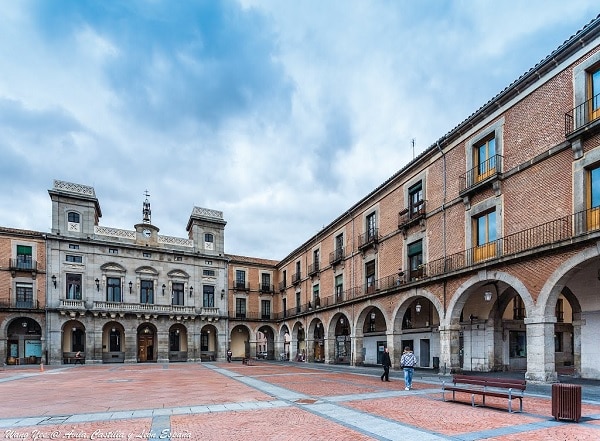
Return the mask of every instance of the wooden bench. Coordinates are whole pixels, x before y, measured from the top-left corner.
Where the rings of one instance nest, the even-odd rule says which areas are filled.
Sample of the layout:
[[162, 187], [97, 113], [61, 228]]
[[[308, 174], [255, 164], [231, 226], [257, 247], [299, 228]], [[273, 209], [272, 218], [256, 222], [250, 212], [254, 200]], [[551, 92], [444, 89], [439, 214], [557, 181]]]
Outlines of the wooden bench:
[[475, 407], [475, 395], [481, 395], [483, 400], [482, 405], [485, 406], [485, 400], [486, 396], [504, 398], [508, 398], [508, 411], [512, 414], [512, 399], [518, 399], [520, 403], [520, 412], [523, 411], [522, 401], [526, 387], [526, 381], [518, 379], [499, 378], [495, 378], [483, 376], [461, 375], [453, 375], [452, 385], [448, 384], [444, 381], [442, 384], [442, 397], [445, 402], [445, 391], [452, 391], [452, 401], [455, 401], [455, 392], [461, 392], [471, 394], [471, 404]]
[[76, 353], [72, 352], [66, 352], [64, 353], [63, 354], [63, 364], [85, 364], [85, 356], [86, 355], [82, 354], [78, 357], [77, 358]]

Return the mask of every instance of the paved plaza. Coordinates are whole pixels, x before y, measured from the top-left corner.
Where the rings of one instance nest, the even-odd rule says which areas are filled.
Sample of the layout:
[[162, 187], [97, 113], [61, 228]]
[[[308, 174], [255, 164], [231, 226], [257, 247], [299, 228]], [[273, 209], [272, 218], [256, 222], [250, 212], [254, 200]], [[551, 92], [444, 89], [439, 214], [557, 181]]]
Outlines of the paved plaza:
[[405, 391], [400, 372], [393, 372], [389, 383], [379, 381], [380, 369], [343, 367], [297, 363], [256, 362], [250, 366], [234, 363], [209, 363], [49, 366], [42, 371], [39, 367], [7, 367], [0, 371], [0, 439], [119, 439], [268, 440], [526, 440], [600, 440], [600, 401], [587, 398], [586, 388], [597, 389], [597, 385], [585, 386], [581, 422], [555, 421], [551, 415], [550, 386], [528, 387], [522, 413], [508, 413], [506, 400], [485, 400], [491, 407], [471, 407], [468, 396], [461, 397], [463, 403], [443, 402], [439, 375], [416, 373], [412, 391]]

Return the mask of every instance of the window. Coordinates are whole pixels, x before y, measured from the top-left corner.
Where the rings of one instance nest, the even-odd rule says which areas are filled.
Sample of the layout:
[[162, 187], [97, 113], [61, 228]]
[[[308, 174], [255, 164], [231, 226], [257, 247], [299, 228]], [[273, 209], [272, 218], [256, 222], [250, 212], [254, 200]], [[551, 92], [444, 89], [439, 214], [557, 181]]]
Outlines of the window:
[[152, 280], [141, 280], [140, 291], [140, 303], [147, 304], [154, 304], [154, 284]]
[[172, 305], [184, 306], [184, 284], [179, 282], [176, 282], [172, 283]]
[[590, 88], [589, 92], [591, 101], [591, 110], [592, 120], [597, 119], [600, 115], [600, 68], [598, 68], [590, 73], [590, 82], [589, 80]]
[[525, 317], [525, 309], [523, 301], [520, 296], [516, 296], [513, 300], [513, 319], [516, 320], [523, 320]]
[[236, 270], [236, 289], [243, 290], [247, 289], [246, 288], [246, 272], [243, 270]]
[[183, 259], [183, 257], [179, 255], [175, 255], [177, 256], [174, 256], [174, 261], [179, 262], [181, 262]]
[[343, 299], [343, 276], [342, 274], [335, 276], [335, 286], [336, 300], [338, 301], [342, 301]]
[[32, 247], [23, 245], [17, 245], [17, 269], [24, 269], [28, 270], [33, 268], [32, 251]]
[[204, 236], [204, 248], [207, 250], [214, 250], [214, 239], [213, 234], [209, 233], [206, 233]]
[[78, 249], [80, 248], [79, 245], [75, 244], [69, 244], [69, 249], [79, 250]]
[[320, 291], [319, 284], [315, 284], [313, 287], [313, 298], [315, 306], [318, 307], [320, 306], [320, 297], [319, 295]]
[[30, 283], [16, 283], [16, 308], [34, 308], [33, 295], [33, 285]]
[[409, 217], [412, 218], [422, 214], [423, 206], [423, 189], [422, 182], [420, 182], [410, 187], [408, 191], [409, 195]]
[[214, 297], [215, 287], [210, 285], [203, 285], [203, 307], [214, 307]]
[[262, 319], [270, 319], [271, 317], [271, 301], [269, 300], [262, 300], [261, 303], [261, 315]]
[[109, 248], [109, 251], [108, 249], [109, 254], [118, 254], [118, 249], [114, 248]]
[[372, 293], [375, 289], [375, 262], [374, 260], [365, 264], [365, 281], [367, 293]]
[[377, 232], [376, 218], [376, 214], [377, 213], [373, 212], [366, 217], [367, 239], [366, 243], [367, 242], [371, 242], [376, 238]]
[[78, 232], [81, 230], [80, 225], [80, 214], [75, 212], [68, 212], [67, 215], [67, 222], [68, 220], [67, 227], [68, 231]]
[[121, 278], [111, 277], [107, 277], [107, 302], [122, 302], [121, 282]]
[[236, 318], [246, 318], [246, 299], [244, 298], [236, 298]]
[[335, 263], [339, 261], [343, 258], [344, 248], [344, 244], [343, 233], [338, 235], [337, 235], [334, 240], [334, 250], [330, 259], [330, 263]]
[[496, 224], [496, 210], [492, 210], [482, 214], [474, 219], [474, 240], [475, 246], [473, 260], [478, 261], [497, 256], [496, 255], [496, 247], [494, 242], [497, 238], [496, 233], [497, 229]]
[[151, 258], [151, 253], [147, 252], [143, 252], [143, 257], [146, 258]]
[[293, 283], [296, 283], [300, 281], [301, 279], [301, 262], [299, 261], [298, 260], [295, 264], [296, 273], [293, 276]]
[[587, 223], [588, 230], [593, 230], [600, 227], [600, 166], [589, 169], [587, 176], [588, 176], [587, 189], [588, 199], [586, 203], [586, 209], [588, 210]]
[[82, 263], [82, 256], [70, 255], [66, 255], [66, 260], [67, 262], [78, 263]]
[[201, 332], [201, 339], [200, 346], [201, 346], [200, 350], [203, 351], [208, 351], [209, 349], [209, 336], [211, 335], [205, 332]]
[[474, 161], [476, 165], [476, 174], [475, 179], [477, 182], [485, 179], [496, 172], [496, 144], [495, 137], [494, 136], [483, 139], [483, 141], [475, 145], [473, 152], [475, 156]]
[[526, 337], [526, 332], [522, 331], [509, 331], [509, 352], [511, 358], [524, 358], [527, 356]]
[[320, 256], [320, 251], [321, 250], [317, 249], [313, 251], [313, 258], [314, 270], [317, 271], [319, 270]]
[[297, 313], [301, 312], [301, 294], [300, 292], [296, 292], [296, 311]]
[[559, 298], [556, 305], [555, 309], [555, 313], [557, 320], [557, 322], [561, 323], [564, 322], [564, 310], [563, 299]]
[[554, 335], [555, 352], [563, 352], [563, 336], [564, 338], [563, 332], [556, 332]]
[[82, 278], [81, 274], [66, 274], [66, 298], [73, 300], [82, 300], [82, 293], [81, 289], [82, 285]]
[[261, 284], [260, 291], [263, 292], [267, 292], [267, 293], [272, 291], [271, 286], [271, 275], [268, 273], [262, 273], [261, 276]]
[[203, 272], [203, 276], [210, 277], [215, 277], [216, 275], [216, 274], [215, 270], [204, 269]]
[[285, 299], [282, 299], [282, 305], [283, 313], [283, 317], [287, 317], [287, 299], [283, 298]]
[[283, 270], [282, 278], [282, 282], [284, 289], [287, 285], [287, 270]]
[[213, 262], [210, 260], [206, 260], [205, 263], [205, 265], [210, 266], [212, 266]]
[[409, 280], [416, 280], [423, 277], [424, 273], [423, 266], [423, 251], [422, 240], [419, 240], [408, 245], [407, 252], [408, 261], [409, 267]]

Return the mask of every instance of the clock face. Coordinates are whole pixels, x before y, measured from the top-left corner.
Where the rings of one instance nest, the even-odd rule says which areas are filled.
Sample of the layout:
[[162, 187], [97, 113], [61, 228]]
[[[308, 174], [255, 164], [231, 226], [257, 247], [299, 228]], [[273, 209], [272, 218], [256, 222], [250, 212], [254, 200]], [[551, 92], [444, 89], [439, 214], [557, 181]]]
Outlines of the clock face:
[[142, 234], [146, 237], [150, 237], [151, 235], [151, 231], [147, 229], [144, 229], [142, 232]]

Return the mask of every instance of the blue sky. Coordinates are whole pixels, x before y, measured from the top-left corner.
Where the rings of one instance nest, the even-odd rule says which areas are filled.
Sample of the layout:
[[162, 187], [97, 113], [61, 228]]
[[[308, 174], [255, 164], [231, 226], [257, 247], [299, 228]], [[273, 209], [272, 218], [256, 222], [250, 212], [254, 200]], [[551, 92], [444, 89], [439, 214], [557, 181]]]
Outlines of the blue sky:
[[102, 209], [102, 226], [130, 229], [141, 220], [145, 189], [151, 194], [152, 222], [164, 235], [187, 237], [185, 226], [194, 205], [223, 211], [226, 222], [225, 252], [277, 260], [284, 257], [413, 159], [411, 140], [415, 138], [415, 154], [424, 150], [550, 53], [600, 13], [597, 2], [585, 0], [486, 1], [482, 0], [314, 1], [253, 0], [225, 1], [148, 0], [110, 1], [24, 1], [4, 2], [0, 17], [0, 226], [49, 232], [51, 225], [50, 189], [54, 179], [94, 186]]

